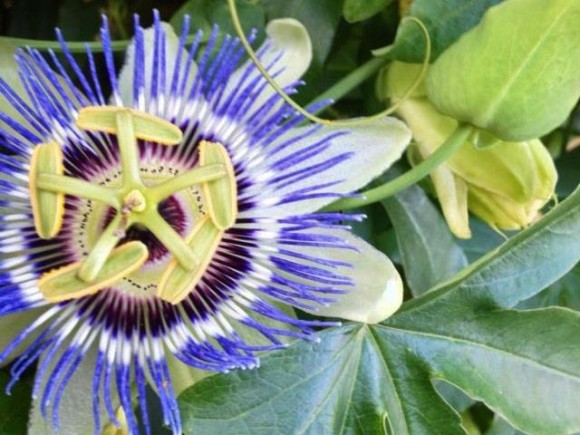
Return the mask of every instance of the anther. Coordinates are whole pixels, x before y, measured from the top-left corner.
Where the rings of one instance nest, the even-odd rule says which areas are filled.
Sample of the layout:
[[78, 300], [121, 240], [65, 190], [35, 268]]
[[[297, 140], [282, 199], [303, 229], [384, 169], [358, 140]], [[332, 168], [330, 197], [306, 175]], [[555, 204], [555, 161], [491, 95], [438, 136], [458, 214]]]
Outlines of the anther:
[[126, 113], [130, 115], [133, 120], [135, 138], [155, 142], [164, 145], [175, 145], [181, 142], [182, 138], [182, 132], [177, 126], [163, 119], [137, 110], [114, 106], [92, 106], [83, 108], [79, 111], [79, 115], [76, 121], [77, 126], [86, 130], [99, 131], [114, 134], [118, 134], [118, 126], [117, 121], [119, 113]]
[[78, 262], [62, 268], [53, 270], [43, 275], [38, 282], [39, 288], [46, 300], [55, 303], [72, 299], [76, 299], [93, 294], [111, 285], [139, 269], [148, 258], [148, 250], [142, 242], [133, 241], [119, 247], [112, 252], [95, 278], [91, 283], [87, 283], [78, 277], [78, 272], [83, 263]]
[[160, 298], [173, 304], [178, 304], [193, 290], [205, 272], [211, 261], [220, 242], [224, 232], [215, 225], [212, 219], [207, 216], [200, 220], [186, 239], [186, 241], [199, 261], [195, 268], [189, 270], [185, 268], [176, 260], [171, 261], [162, 276], [158, 285], [157, 294]]
[[37, 184], [38, 177], [43, 174], [62, 175], [64, 171], [63, 160], [63, 156], [60, 145], [54, 141], [37, 145], [33, 150], [30, 162], [29, 177], [29, 185], [30, 199], [36, 232], [40, 238], [47, 239], [55, 237], [61, 229], [64, 213], [64, 193], [40, 189]]
[[199, 145], [199, 158], [201, 167], [213, 164], [222, 164], [226, 172], [226, 176], [215, 180], [204, 182], [202, 186], [209, 213], [217, 228], [221, 230], [225, 230], [233, 226], [236, 220], [238, 211], [237, 202], [237, 187], [234, 169], [226, 149], [222, 144], [215, 142], [201, 141]]

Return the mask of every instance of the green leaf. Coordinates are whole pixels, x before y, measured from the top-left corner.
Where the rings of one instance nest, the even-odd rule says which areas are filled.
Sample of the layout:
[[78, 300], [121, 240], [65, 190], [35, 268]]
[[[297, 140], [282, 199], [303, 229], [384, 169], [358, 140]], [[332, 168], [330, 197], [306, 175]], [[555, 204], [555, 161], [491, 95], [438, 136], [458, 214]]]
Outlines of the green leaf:
[[342, 8], [341, 9], [342, 0], [318, 0], [314, 2], [307, 0], [261, 0], [267, 14], [269, 20], [277, 18], [294, 18], [301, 22], [307, 29], [312, 41], [313, 51], [313, 61], [320, 66], [323, 65], [330, 51], [338, 25], [340, 20]]
[[[377, 339], [385, 353], [393, 353], [393, 346], [404, 349], [404, 353], [423, 360], [429, 367], [429, 372], [434, 376], [452, 383], [460, 388], [473, 398], [481, 400], [505, 417], [515, 426], [527, 432], [538, 433], [572, 433], [580, 430], [580, 419], [577, 412], [580, 401], [580, 348], [577, 344], [577, 326], [580, 321], [580, 314], [567, 310], [555, 308], [536, 312], [517, 312], [513, 311], [477, 313], [470, 317], [463, 312], [461, 305], [437, 313], [445, 316], [445, 322], [438, 322], [439, 331], [424, 332], [408, 322], [403, 326], [400, 322], [394, 327], [387, 326], [378, 328]], [[425, 312], [415, 317], [417, 323], [429, 320]]]
[[485, 433], [485, 435], [524, 435], [522, 432], [514, 428], [504, 419], [497, 415], [494, 418], [492, 423], [488, 430]]
[[237, 433], [319, 433], [325, 430], [331, 433], [383, 433], [381, 423], [386, 416], [391, 433], [463, 433], [458, 417], [434, 391], [432, 379], [447, 380], [502, 413], [523, 430], [539, 433], [566, 433], [580, 430], [580, 422], [576, 412], [580, 399], [580, 347], [575, 344], [580, 314], [560, 309], [535, 312], [489, 312], [465, 322], [460, 310], [447, 314], [448, 333], [434, 334], [396, 326], [356, 327], [349, 326], [319, 333], [319, 344], [299, 342], [288, 349], [265, 357], [261, 369], [207, 378], [179, 397], [186, 433], [228, 432], [234, 426]]
[[430, 68], [425, 80], [425, 85], [428, 97], [440, 112], [456, 119], [486, 130], [504, 141], [525, 141], [545, 135], [563, 123], [580, 97], [580, 25], [580, 3], [576, 0], [511, 0], [489, 9], [480, 23], [445, 51]]
[[462, 271], [452, 280], [431, 291], [421, 298], [416, 299], [404, 305], [397, 318], [413, 319], [417, 311], [434, 311], [436, 305], [443, 306], [451, 302], [473, 306], [488, 306], [509, 308], [514, 306], [519, 302], [535, 295], [569, 271], [580, 260], [580, 188], [574, 193], [543, 217], [543, 219], [527, 229], [521, 232]]
[[[448, 434], [461, 433], [458, 416], [441, 401], [422, 370], [420, 362], [400, 366], [397, 370], [406, 372], [412, 378], [402, 384], [391, 376], [399, 361], [381, 353], [373, 336], [366, 327], [345, 327], [319, 333], [320, 343], [299, 342], [284, 351], [274, 353], [265, 358], [259, 370], [214, 376], [202, 381], [179, 397], [185, 434], [208, 433], [232, 433], [241, 434], [299, 433], [304, 434], [339, 433], [384, 434], [385, 415], [389, 414], [390, 433], [403, 434], [412, 430], [425, 433], [434, 428], [445, 429]], [[397, 389], [413, 393], [402, 402]]]
[[[507, 235], [504, 237], [494, 230], [488, 225], [482, 221], [472, 216], [469, 221], [469, 226], [473, 236], [469, 239], [462, 239], [457, 241], [459, 245], [463, 250], [470, 263], [478, 259], [487, 253], [497, 248], [507, 239]], [[508, 232], [508, 234], [513, 234], [513, 232]]]
[[10, 397], [3, 392], [10, 381], [11, 377], [7, 371], [1, 370], [0, 373], [0, 434], [12, 435], [19, 434], [23, 434], [27, 433], [28, 417], [30, 410], [32, 387], [32, 376], [26, 376], [15, 384], [11, 391]]
[[204, 31], [204, 38], [206, 42], [209, 37], [208, 32], [211, 32], [211, 23], [208, 19], [206, 11], [206, 4], [209, 0], [188, 0], [175, 12], [170, 21], [171, 25], [178, 33], [182, 26], [184, 15], [190, 15], [190, 33], [194, 33], [199, 30]]
[[580, 168], [580, 146], [571, 151], [563, 153], [556, 162], [556, 166], [558, 173], [558, 183], [556, 187], [556, 190], [559, 197], [565, 197], [572, 193], [572, 192], [580, 183], [580, 171], [577, 169]]
[[[100, 15], [105, 5], [105, 1], [101, 0], [86, 2], [87, 1], [80, 2], [76, 0], [64, 0], [61, 5], [58, 20], [58, 26], [62, 31], [65, 38], [69, 41], [92, 41], [96, 40], [99, 34], [100, 20]], [[83, 22], [83, 26], [78, 24]], [[82, 62], [86, 59], [81, 58]]]
[[[264, 30], [266, 22], [263, 8], [258, 5], [245, 1], [243, 2], [237, 1], [237, 7], [241, 22], [246, 33], [254, 29], [260, 31], [260, 36], [264, 37]], [[217, 23], [222, 31], [231, 35], [236, 35], [233, 25], [229, 9], [225, 1], [221, 0], [209, 0], [209, 4], [207, 7], [207, 16], [210, 23]]]
[[[426, 26], [431, 39], [432, 50], [431, 61], [435, 60], [441, 53], [464, 33], [478, 23], [485, 12], [488, 8], [503, 1], [501, 0], [414, 0], [409, 15], [419, 18]], [[421, 63], [425, 56], [425, 44], [424, 37], [417, 25], [411, 22], [404, 22], [399, 28], [393, 49], [389, 55], [394, 59], [411, 63]]]
[[418, 296], [456, 273], [466, 265], [467, 261], [463, 252], [455, 242], [442, 216], [419, 187], [414, 186], [382, 202], [395, 229], [407, 281], [414, 295]]
[[568, 433], [580, 431], [580, 420], [577, 411], [580, 401], [580, 346], [576, 345], [580, 313], [558, 308], [526, 312], [497, 310], [499, 305], [508, 306], [539, 291], [571, 268], [580, 258], [580, 189], [533, 227], [521, 232], [503, 245], [460, 273], [451, 281], [407, 303], [403, 310], [378, 326], [350, 325], [318, 333], [319, 343], [296, 342], [289, 349], [266, 355], [259, 370], [209, 377], [187, 390], [179, 399], [186, 433], [228, 432], [235, 428], [236, 433], [384, 433], [383, 422], [387, 416], [388, 432], [396, 434], [425, 433], [464, 434], [459, 417], [436, 392], [433, 385], [436, 379], [451, 383], [498, 412], [523, 431], [535, 433]]
[[517, 305], [518, 309], [530, 309], [551, 306], [561, 306], [580, 311], [580, 263], [571, 271], [549, 287], [534, 297]]
[[462, 413], [475, 404], [476, 402], [469, 397], [461, 390], [454, 385], [440, 379], [434, 379], [433, 384], [436, 390], [450, 406], [452, 406], [457, 412]]
[[[170, 23], [178, 32], [181, 28], [184, 15], [189, 15], [191, 19], [190, 33], [194, 33], [199, 30], [204, 31], [203, 39], [207, 41], [212, 30], [213, 25], [217, 24], [222, 32], [232, 35], [236, 34], [228, 7], [226, 2], [222, 0], [189, 0], [172, 16]], [[258, 30], [263, 38], [265, 23], [265, 17], [263, 9], [258, 5], [243, 1], [238, 0], [236, 4], [241, 23], [246, 33], [253, 29]]]
[[344, 17], [348, 22], [352, 23], [364, 20], [371, 17], [379, 12], [393, 1], [391, 0], [345, 0], [343, 7], [343, 13]]

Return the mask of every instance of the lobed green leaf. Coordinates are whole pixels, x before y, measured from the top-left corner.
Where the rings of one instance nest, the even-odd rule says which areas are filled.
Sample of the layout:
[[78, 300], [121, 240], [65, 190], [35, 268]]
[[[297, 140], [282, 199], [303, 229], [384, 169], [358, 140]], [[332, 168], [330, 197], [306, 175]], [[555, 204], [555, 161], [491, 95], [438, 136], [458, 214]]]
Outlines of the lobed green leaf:
[[377, 326], [350, 325], [318, 333], [319, 343], [297, 342], [285, 351], [272, 353], [264, 358], [260, 370], [209, 377], [191, 388], [179, 398], [186, 434], [212, 431], [223, 433], [385, 433], [465, 433], [458, 415], [438, 394], [432, 383], [437, 379], [452, 383], [474, 398], [483, 401], [521, 430], [534, 433], [567, 433], [580, 431], [580, 419], [576, 411], [580, 405], [580, 346], [576, 345], [580, 314], [561, 308], [524, 312], [498, 310], [498, 306], [512, 306], [519, 300], [533, 295], [571, 268], [580, 258], [580, 189], [534, 226], [522, 232], [460, 273], [451, 281], [406, 304], [401, 312]]

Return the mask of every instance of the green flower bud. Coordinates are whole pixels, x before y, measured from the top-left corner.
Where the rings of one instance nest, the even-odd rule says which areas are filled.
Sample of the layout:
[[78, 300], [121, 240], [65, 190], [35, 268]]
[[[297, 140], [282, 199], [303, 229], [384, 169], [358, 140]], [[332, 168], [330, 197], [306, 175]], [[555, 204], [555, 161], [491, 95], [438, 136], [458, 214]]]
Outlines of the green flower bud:
[[[476, 148], [470, 139], [455, 155], [430, 174], [446, 219], [452, 231], [457, 237], [469, 238], [468, 209], [492, 226], [503, 229], [519, 229], [528, 225], [537, 217], [539, 211], [554, 193], [557, 174], [552, 158], [538, 138], [522, 142], [501, 142], [497, 145], [482, 149]], [[398, 112], [412, 130], [420, 159], [428, 157], [451, 135], [458, 125], [457, 121], [438, 112], [425, 96], [419, 92], [399, 105]], [[390, 98], [397, 102], [404, 91], [407, 82], [417, 75], [419, 66], [400, 63], [395, 63], [390, 67], [386, 82]]]
[[520, 141], [532, 139], [546, 134], [564, 122], [580, 96], [580, 0], [509, 0], [489, 9], [479, 24], [465, 34], [442, 54], [428, 71], [425, 84], [428, 97], [439, 111], [456, 119], [486, 130], [503, 140]]

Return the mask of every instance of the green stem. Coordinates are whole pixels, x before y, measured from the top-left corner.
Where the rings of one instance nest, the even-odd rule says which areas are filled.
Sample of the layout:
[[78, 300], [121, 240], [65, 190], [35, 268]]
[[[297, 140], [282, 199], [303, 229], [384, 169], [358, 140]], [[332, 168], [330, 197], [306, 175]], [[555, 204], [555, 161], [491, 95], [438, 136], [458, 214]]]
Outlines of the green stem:
[[148, 200], [154, 203], [158, 203], [164, 199], [179, 191], [201, 183], [216, 180], [226, 175], [226, 170], [224, 164], [214, 164], [196, 168], [174, 177], [160, 184], [150, 187], [147, 196]]
[[[17, 47], [28, 47], [43, 51], [52, 50], [56, 52], [62, 52], [61, 44], [57, 41], [28, 39], [22, 38], [8, 37], [0, 37], [0, 42], [5, 42], [13, 45]], [[103, 52], [103, 48], [101, 42], [74, 41], [72, 42], [67, 42], [67, 47], [71, 53], [85, 53], [88, 46], [91, 51], [95, 53]], [[118, 40], [116, 41], [112, 41], [111, 45], [112, 51], [117, 52], [125, 51], [131, 40]]]
[[401, 99], [393, 106], [373, 115], [361, 118], [342, 120], [332, 120], [321, 118], [308, 112], [289, 96], [272, 77], [261, 63], [246, 37], [240, 21], [236, 6], [235, 0], [227, 0], [228, 7], [232, 20], [233, 25], [239, 39], [246, 52], [258, 70], [264, 78], [279, 96], [289, 105], [304, 117], [312, 122], [325, 125], [344, 126], [346, 127], [355, 125], [359, 125], [379, 120], [394, 112], [398, 107], [416, 88], [422, 81], [428, 68], [431, 55], [431, 44], [427, 28], [419, 19], [411, 16], [406, 17], [403, 19], [415, 23], [421, 30], [425, 38], [426, 46], [425, 55], [420, 72], [414, 82]]
[[83, 180], [67, 176], [55, 174], [40, 174], [37, 179], [36, 184], [39, 189], [53, 192], [62, 193], [100, 202], [107, 204], [116, 209], [121, 208], [115, 192], [109, 188], [93, 184]]
[[[43, 51], [52, 50], [58, 53], [62, 52], [62, 48], [59, 41], [26, 39], [22, 38], [6, 37], [0, 37], [0, 42], [5, 42], [13, 45], [17, 47], [28, 47]], [[67, 42], [68, 50], [72, 53], [86, 53], [87, 46], [93, 53], [98, 53], [103, 52], [103, 47], [101, 42], [75, 41]], [[125, 40], [111, 41], [111, 48], [113, 52], [120, 52], [125, 51], [132, 40], [126, 39]], [[195, 34], [187, 37], [186, 41], [186, 45], [191, 45], [197, 36]]]
[[371, 77], [385, 65], [388, 60], [385, 56], [374, 57], [350, 73], [325, 91], [308, 104], [307, 107], [318, 102], [330, 99], [336, 101], [340, 99]]
[[355, 208], [374, 203], [393, 195], [416, 183], [425, 177], [433, 170], [457, 152], [474, 130], [473, 126], [460, 124], [457, 128], [436, 151], [418, 165], [401, 176], [389, 182], [375, 188], [363, 192], [361, 198], [348, 198], [337, 201], [324, 208], [325, 211], [335, 211]]
[[188, 270], [192, 270], [199, 264], [199, 260], [189, 246], [182, 238], [163, 218], [156, 210], [151, 210], [140, 214], [138, 222], [148, 228], [173, 255], [184, 269]]
[[[240, 22], [235, 0], [227, 0], [233, 24], [239, 39], [246, 52], [260, 73], [276, 93], [289, 105], [308, 120], [319, 124], [349, 127], [362, 124], [367, 123], [381, 119], [395, 111], [401, 102], [395, 104], [395, 105], [376, 114], [362, 118], [349, 119], [343, 120], [333, 120], [321, 118], [308, 112], [288, 95], [272, 77], [261, 63], [245, 35]], [[418, 76], [402, 98], [402, 102], [410, 95], [421, 82], [427, 70], [431, 56], [431, 41], [426, 27], [420, 20], [414, 17], [406, 17], [405, 20], [409, 20], [419, 26], [425, 37], [426, 48], [425, 53], [425, 58]]]

